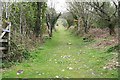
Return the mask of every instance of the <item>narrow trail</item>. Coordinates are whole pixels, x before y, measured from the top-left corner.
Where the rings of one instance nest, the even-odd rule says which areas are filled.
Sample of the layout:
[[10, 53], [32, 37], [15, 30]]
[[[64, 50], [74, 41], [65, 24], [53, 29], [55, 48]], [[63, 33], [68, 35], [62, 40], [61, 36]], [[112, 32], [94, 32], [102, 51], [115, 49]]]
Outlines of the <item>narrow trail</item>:
[[[62, 27], [58, 29], [57, 32], [54, 32], [53, 38], [46, 41], [43, 46], [42, 46], [35, 51], [30, 53], [32, 54], [32, 57], [29, 59], [31, 60], [27, 60], [22, 63], [17, 63], [16, 66], [14, 66], [10, 68], [3, 72], [3, 78], [41, 78], [63, 78], [61, 77], [68, 78], [89, 78], [112, 77], [116, 77], [116, 75], [112, 75], [111, 72], [113, 72], [118, 73], [112, 70], [111, 71], [107, 71], [103, 70], [104, 63], [104, 59], [105, 60], [103, 56], [105, 56], [109, 54], [105, 54], [98, 50], [92, 49], [93, 48], [89, 45], [93, 43], [92, 42], [88, 43], [83, 42], [81, 38], [76, 37], [73, 35], [68, 31], [67, 31]], [[23, 73], [19, 75], [17, 75], [17, 71], [19, 70], [23, 70]], [[86, 47], [89, 46], [90, 48]]]

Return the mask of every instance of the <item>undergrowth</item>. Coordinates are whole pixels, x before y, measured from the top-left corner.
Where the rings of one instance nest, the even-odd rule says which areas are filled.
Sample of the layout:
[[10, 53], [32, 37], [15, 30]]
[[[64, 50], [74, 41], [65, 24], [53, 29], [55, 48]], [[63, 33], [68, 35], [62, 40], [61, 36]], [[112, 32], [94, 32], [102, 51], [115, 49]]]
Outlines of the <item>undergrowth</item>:
[[107, 51], [108, 53], [113, 52], [118, 52], [120, 48], [120, 44], [113, 46], [108, 49]]
[[15, 44], [12, 40], [11, 43], [10, 50], [10, 54], [9, 52], [5, 57], [2, 58], [2, 68], [6, 68], [10, 67], [16, 63], [17, 62], [21, 62], [25, 59], [28, 59], [30, 56], [30, 51], [29, 53], [28, 49], [26, 49], [23, 45], [19, 45]]

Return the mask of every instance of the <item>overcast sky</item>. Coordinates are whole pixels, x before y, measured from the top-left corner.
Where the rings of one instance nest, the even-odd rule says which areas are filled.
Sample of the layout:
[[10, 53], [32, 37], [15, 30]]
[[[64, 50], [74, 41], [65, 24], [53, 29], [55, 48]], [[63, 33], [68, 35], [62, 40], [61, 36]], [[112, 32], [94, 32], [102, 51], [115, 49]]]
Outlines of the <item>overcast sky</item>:
[[54, 9], [58, 12], [62, 12], [62, 13], [67, 11], [66, 7], [67, 9], [67, 6], [65, 0], [48, 0], [47, 5], [48, 3], [49, 8], [51, 6], [56, 8]]

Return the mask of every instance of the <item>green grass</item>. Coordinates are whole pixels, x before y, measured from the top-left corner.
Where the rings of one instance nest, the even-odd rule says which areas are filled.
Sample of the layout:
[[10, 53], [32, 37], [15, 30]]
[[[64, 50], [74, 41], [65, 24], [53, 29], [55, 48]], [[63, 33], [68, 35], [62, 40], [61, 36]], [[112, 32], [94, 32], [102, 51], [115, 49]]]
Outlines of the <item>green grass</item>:
[[[118, 77], [117, 72], [117, 70], [107, 70], [103, 69], [103, 68], [108, 61], [108, 60], [112, 58], [112, 53], [105, 53], [105, 50], [100, 50], [90, 46], [96, 42], [85, 42], [81, 39], [83, 38], [77, 37], [75, 36], [68, 31], [67, 32], [64, 28], [60, 27], [61, 28], [58, 28], [57, 32], [54, 32], [52, 39], [47, 39], [43, 46], [41, 46], [36, 50], [32, 52], [31, 53], [32, 57], [30, 59], [18, 64], [16, 62], [16, 65], [11, 67], [11, 68], [5, 70], [2, 75], [3, 78], [54, 78], [58, 76], [58, 77], [71, 78], [116, 78]], [[24, 71], [23, 74], [17, 75], [17, 71], [19, 70], [23, 70]], [[71, 43], [71, 45], [66, 44], [68, 43]], [[72, 68], [73, 69], [68, 69], [68, 68]], [[65, 57], [67, 58], [62, 58]]]

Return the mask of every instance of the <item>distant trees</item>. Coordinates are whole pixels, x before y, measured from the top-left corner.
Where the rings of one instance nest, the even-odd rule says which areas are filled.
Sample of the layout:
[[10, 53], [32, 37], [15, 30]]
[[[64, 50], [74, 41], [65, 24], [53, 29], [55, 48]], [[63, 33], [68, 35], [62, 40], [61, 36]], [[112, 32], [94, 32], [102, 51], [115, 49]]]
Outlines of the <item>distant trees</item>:
[[[117, 17], [116, 19], [117, 14], [116, 16], [117, 12], [117, 4], [113, 1], [112, 1], [114, 5], [113, 7], [110, 2], [105, 2], [99, 3], [101, 2], [96, 2], [88, 3], [88, 5], [89, 5], [94, 9], [94, 13], [99, 16], [99, 18], [105, 22], [105, 24], [108, 24], [106, 25], [109, 29], [109, 33], [110, 35], [114, 35], [115, 33], [115, 32], [114, 28], [116, 23]], [[115, 7], [114, 8], [114, 6], [115, 6]], [[92, 12], [93, 12], [93, 11], [92, 10]]]
[[[71, 3], [68, 3], [69, 7], [69, 9], [68, 9], [71, 14], [72, 14], [74, 18], [77, 22], [78, 23], [76, 23], [78, 27], [77, 28], [77, 34], [79, 34], [81, 32], [88, 33], [89, 25], [91, 23], [89, 23], [92, 16], [91, 15], [89, 11], [87, 10], [91, 9], [89, 5], [87, 5], [87, 2], [79, 2], [75, 1]], [[82, 30], [83, 28], [83, 32]]]
[[71, 13], [69, 12], [65, 12], [67, 13], [64, 13], [60, 16], [65, 19], [66, 19], [68, 25], [67, 29], [69, 29], [71, 25], [72, 26], [74, 23], [74, 19]]
[[78, 2], [75, 0], [73, 2], [69, 2], [68, 5], [69, 6], [68, 10], [72, 15], [74, 19], [78, 21], [77, 27], [78, 26], [77, 32], [87, 33], [89, 32], [89, 28], [92, 26], [102, 27], [103, 28], [107, 27], [109, 29], [109, 33], [110, 35], [114, 35], [115, 34], [115, 30], [114, 29], [116, 25], [117, 17], [117, 10], [118, 6], [116, 2], [113, 1], [109, 2]]

